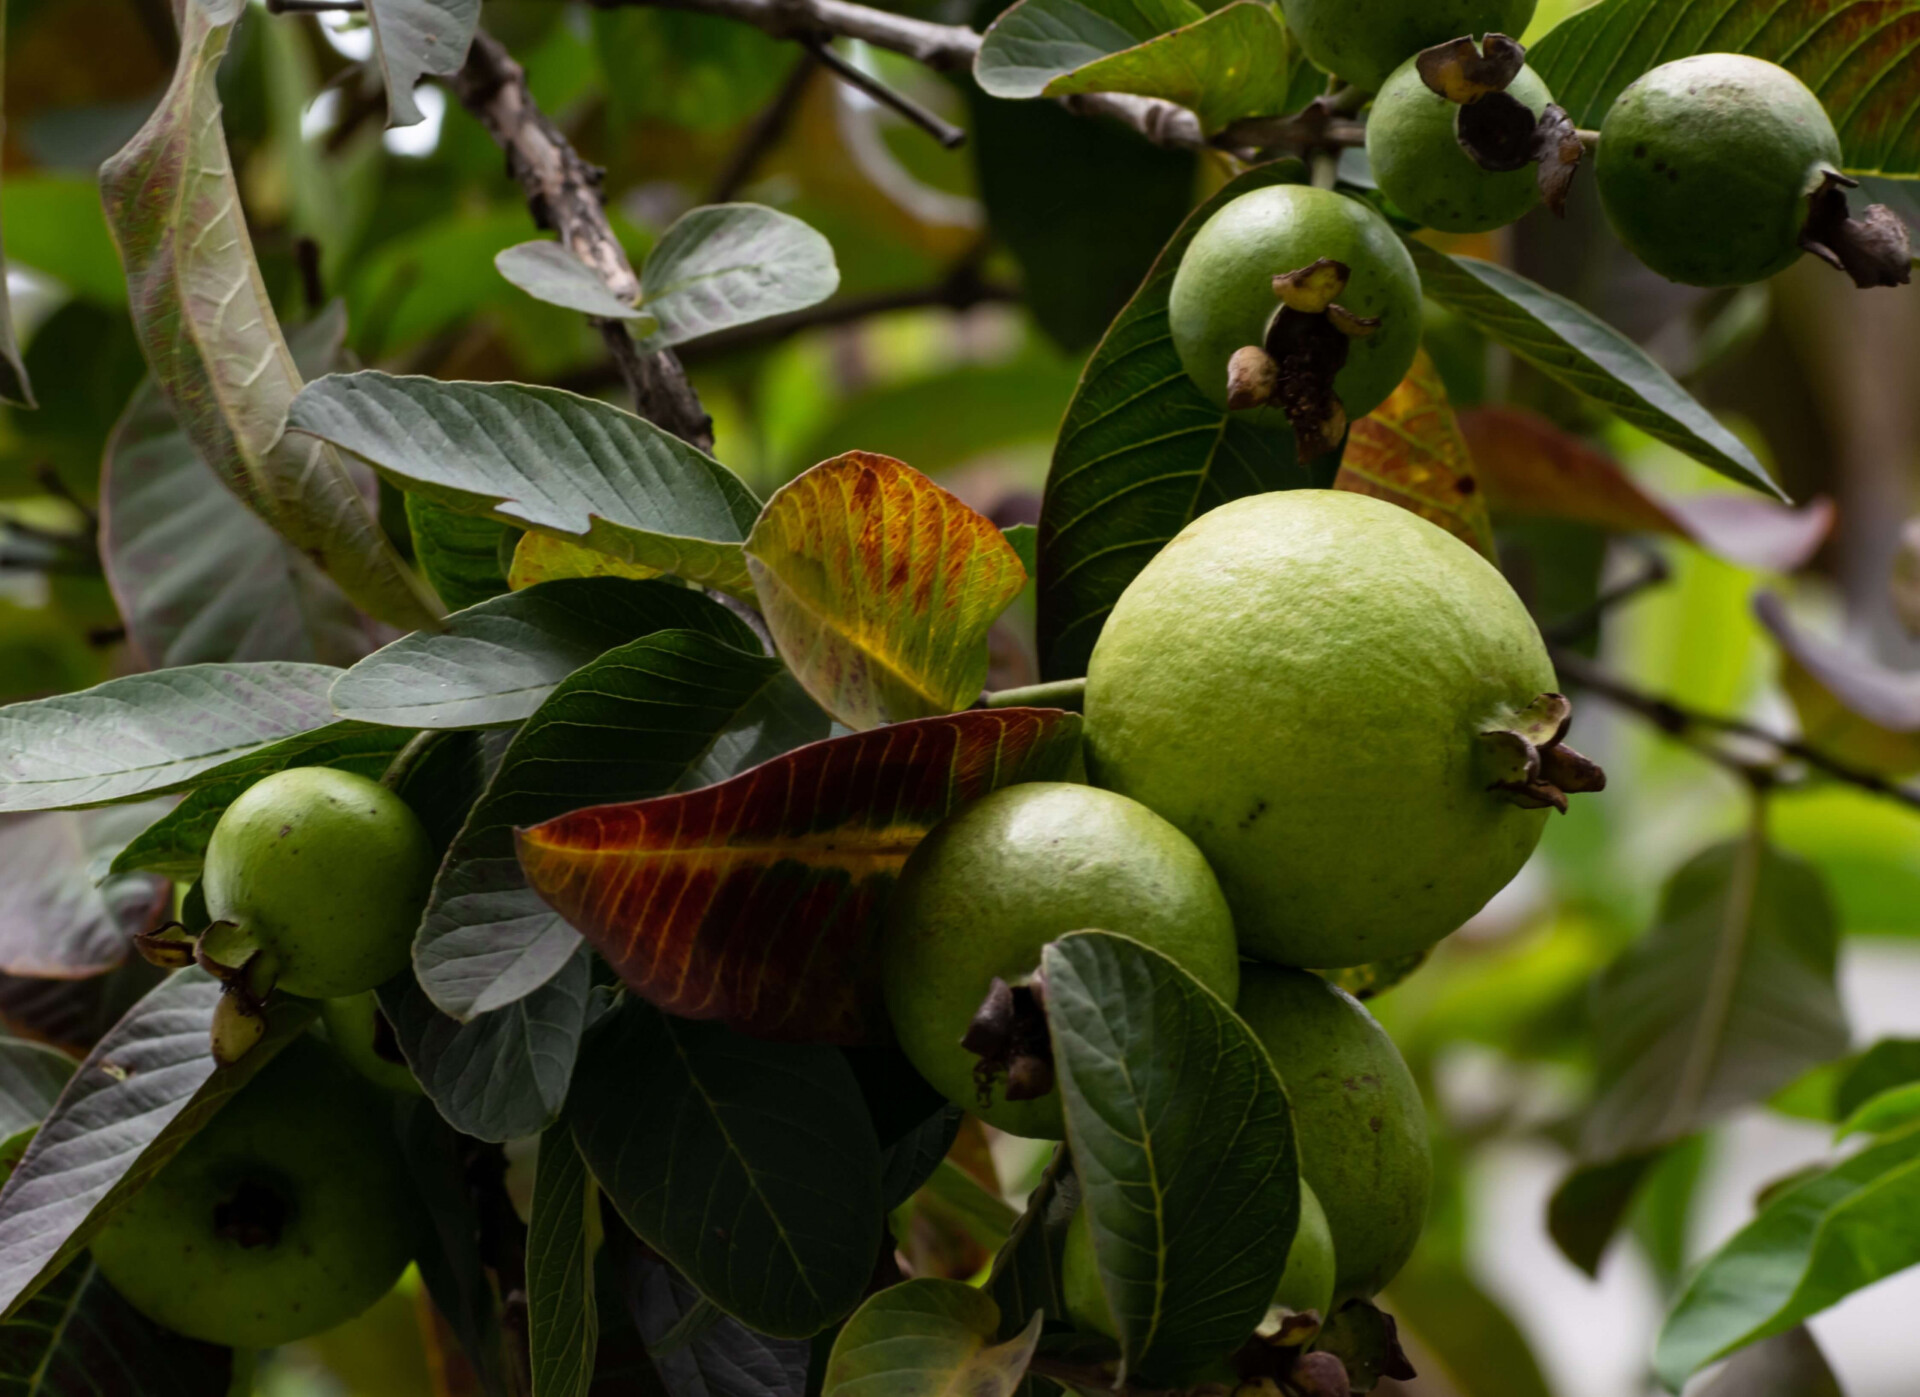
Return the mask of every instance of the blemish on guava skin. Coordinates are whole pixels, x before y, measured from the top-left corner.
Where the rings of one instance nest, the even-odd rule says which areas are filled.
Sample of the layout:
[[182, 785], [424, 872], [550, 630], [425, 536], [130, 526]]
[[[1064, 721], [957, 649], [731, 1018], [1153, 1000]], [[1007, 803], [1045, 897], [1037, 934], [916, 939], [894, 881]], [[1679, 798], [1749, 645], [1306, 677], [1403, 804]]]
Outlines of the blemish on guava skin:
[[289, 836], [293, 831], [293, 826], [290, 824], [284, 824], [278, 831], [277, 837], [283, 839]]
[[1265, 798], [1257, 799], [1247, 814], [1238, 823], [1238, 827], [1243, 831], [1250, 830], [1256, 821], [1269, 810], [1269, 803]]

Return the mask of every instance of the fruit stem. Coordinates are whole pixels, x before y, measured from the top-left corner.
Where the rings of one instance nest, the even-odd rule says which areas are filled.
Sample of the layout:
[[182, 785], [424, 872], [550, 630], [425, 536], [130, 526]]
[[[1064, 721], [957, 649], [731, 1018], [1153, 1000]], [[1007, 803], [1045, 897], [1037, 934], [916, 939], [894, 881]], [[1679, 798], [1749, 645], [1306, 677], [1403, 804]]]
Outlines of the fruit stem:
[[1316, 189], [1331, 190], [1337, 185], [1339, 158], [1338, 151], [1318, 150], [1312, 154], [1311, 175], [1311, 183]]
[[978, 706], [990, 709], [1017, 707], [1047, 707], [1078, 711], [1082, 710], [1086, 681], [1083, 677], [1019, 687], [985, 692]]
[[1592, 152], [1598, 149], [1601, 134], [1597, 129], [1576, 128], [1575, 135], [1587, 152]]

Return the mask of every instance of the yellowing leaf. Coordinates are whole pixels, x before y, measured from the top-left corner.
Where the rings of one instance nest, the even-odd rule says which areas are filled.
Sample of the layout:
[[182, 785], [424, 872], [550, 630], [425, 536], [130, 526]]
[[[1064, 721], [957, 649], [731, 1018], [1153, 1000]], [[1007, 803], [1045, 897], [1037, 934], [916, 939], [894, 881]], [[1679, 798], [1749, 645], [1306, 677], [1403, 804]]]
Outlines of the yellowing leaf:
[[518, 539], [508, 574], [508, 583], [512, 590], [519, 591], [538, 583], [567, 578], [616, 577], [644, 580], [662, 575], [661, 570], [625, 560], [589, 547], [552, 535], [528, 532]]
[[1374, 413], [1353, 424], [1335, 487], [1380, 498], [1408, 509], [1454, 534], [1489, 558], [1496, 556], [1487, 506], [1474, 472], [1473, 462], [1435, 366], [1423, 349], [1406, 378]]

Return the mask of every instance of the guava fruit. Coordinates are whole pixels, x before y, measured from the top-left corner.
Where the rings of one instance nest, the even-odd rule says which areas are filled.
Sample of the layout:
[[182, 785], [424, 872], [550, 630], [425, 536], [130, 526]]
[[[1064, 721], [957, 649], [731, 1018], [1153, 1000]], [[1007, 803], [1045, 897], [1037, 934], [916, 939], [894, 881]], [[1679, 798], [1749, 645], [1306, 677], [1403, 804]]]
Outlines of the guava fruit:
[[[1536, 168], [1530, 163], [1514, 170], [1494, 171], [1483, 168], [1463, 148], [1455, 124], [1463, 108], [1430, 89], [1412, 58], [1393, 71], [1376, 96], [1366, 128], [1366, 148], [1377, 186], [1404, 215], [1426, 226], [1446, 232], [1479, 232], [1507, 226], [1529, 211], [1541, 198]], [[1504, 90], [1538, 119], [1553, 100], [1545, 84], [1528, 68], [1522, 67]]]
[[1324, 1210], [1335, 1261], [1335, 1301], [1373, 1295], [1390, 1281], [1413, 1251], [1425, 1221], [1432, 1174], [1426, 1115], [1417, 1086], [1392, 1040], [1359, 1002], [1313, 973], [1269, 966], [1247, 965], [1237, 1012], [1265, 1047], [1289, 1094], [1303, 1175]]
[[168, 1329], [214, 1344], [267, 1348], [321, 1332], [368, 1308], [391, 1288], [413, 1255], [413, 1196], [390, 1126], [374, 1093], [316, 1037], [304, 1034], [289, 1044], [168, 1162], [92, 1242], [92, 1256], [107, 1279], [135, 1308]]
[[1190, 523], [1129, 585], [1107, 620], [1089, 661], [1085, 699], [1088, 771], [1095, 783], [1146, 804], [1187, 834], [1207, 857], [1228, 897], [1244, 954], [1293, 966], [1337, 969], [1419, 952], [1457, 928], [1515, 875], [1541, 837], [1544, 804], [1564, 805], [1567, 791], [1598, 788], [1599, 771], [1560, 745], [1566, 708], [1536, 624], [1497, 569], [1448, 532], [1393, 504], [1350, 492], [1301, 490], [1241, 498]]
[[1496, 33], [1521, 38], [1536, 9], [1536, 0], [1281, 0], [1286, 27], [1315, 65], [1368, 92], [1379, 92], [1395, 68], [1419, 51], [1455, 38]]
[[[1189, 242], [1169, 292], [1168, 312], [1173, 344], [1189, 376], [1213, 404], [1275, 427], [1292, 426], [1306, 460], [1338, 440], [1346, 422], [1372, 410], [1399, 385], [1419, 346], [1421, 289], [1412, 258], [1387, 222], [1365, 204], [1332, 191], [1301, 185], [1273, 185], [1241, 195], [1216, 211]], [[1248, 357], [1266, 356], [1277, 381], [1249, 389], [1242, 366]], [[1320, 422], [1329, 392], [1338, 412]]]
[[202, 882], [213, 926], [202, 940], [203, 957], [233, 970], [247, 966], [247, 989], [256, 994], [275, 986], [291, 994], [325, 999], [369, 991], [405, 967], [436, 866], [431, 844], [418, 818], [398, 796], [367, 777], [324, 767], [301, 767], [276, 772], [248, 788], [223, 812], [207, 847]]
[[1064, 1132], [1059, 1095], [1053, 1088], [1044, 1010], [1029, 986], [1045, 944], [1073, 931], [1099, 929], [1130, 936], [1173, 959], [1230, 1004], [1237, 990], [1239, 965], [1231, 918], [1213, 873], [1189, 840], [1151, 810], [1110, 792], [1064, 783], [1028, 783], [1005, 788], [955, 812], [932, 830], [908, 858], [891, 898], [882, 949], [884, 998], [901, 1047], [925, 1080], [989, 1124], [1016, 1135], [1059, 1140]]
[[1672, 281], [1701, 286], [1742, 285], [1770, 277], [1797, 261], [1814, 196], [1838, 169], [1842, 151], [1833, 124], [1816, 96], [1789, 71], [1763, 60], [1733, 54], [1701, 54], [1664, 64], [1641, 76], [1619, 95], [1603, 121], [1594, 171], [1605, 215], [1624, 245], [1649, 268]]
[[320, 1009], [329, 1042], [338, 1056], [365, 1079], [384, 1089], [406, 1095], [423, 1095], [423, 1088], [406, 1063], [392, 1027], [371, 990], [359, 994], [321, 1001]]

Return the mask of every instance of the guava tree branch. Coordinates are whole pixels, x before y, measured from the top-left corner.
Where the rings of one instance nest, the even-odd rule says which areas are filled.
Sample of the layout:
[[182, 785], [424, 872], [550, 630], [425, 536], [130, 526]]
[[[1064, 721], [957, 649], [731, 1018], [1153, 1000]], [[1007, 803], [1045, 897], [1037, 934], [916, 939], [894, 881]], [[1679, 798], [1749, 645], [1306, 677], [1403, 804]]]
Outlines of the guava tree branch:
[[[631, 303], [639, 294], [640, 282], [608, 221], [600, 191], [603, 171], [581, 157], [555, 123], [534, 102], [523, 69], [497, 40], [479, 31], [451, 87], [464, 107], [482, 122], [506, 154], [509, 170], [524, 188], [536, 226], [556, 231], [569, 250], [598, 275], [614, 295]], [[624, 321], [595, 321], [641, 415], [704, 451], [712, 447], [712, 424], [672, 349], [642, 353]]]

